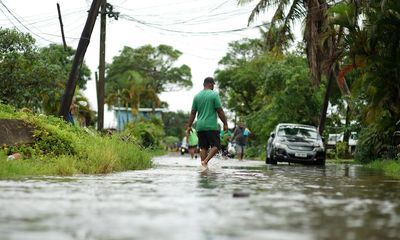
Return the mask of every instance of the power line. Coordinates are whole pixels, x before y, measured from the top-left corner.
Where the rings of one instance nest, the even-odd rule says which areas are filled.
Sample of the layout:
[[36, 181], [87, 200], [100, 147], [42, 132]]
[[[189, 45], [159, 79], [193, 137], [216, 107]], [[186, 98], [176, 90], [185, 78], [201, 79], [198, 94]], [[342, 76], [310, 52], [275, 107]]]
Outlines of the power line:
[[[21, 22], [12, 12], [3, 2], [4, 1], [0, 0], [0, 4], [8, 11], [15, 20], [19, 23], [28, 31], [34, 35], [42, 39], [43, 40], [53, 43], [57, 43], [53, 41], [48, 39], [44, 38], [37, 34], [32, 31]], [[4, 13], [3, 10], [2, 12]], [[15, 26], [14, 23], [13, 25]], [[17, 29], [19, 30], [18, 27]]]
[[183, 34], [200, 35], [208, 35], [221, 34], [239, 32], [257, 28], [263, 26], [267, 25], [266, 24], [262, 24], [250, 27], [246, 27], [234, 29], [215, 31], [206, 31], [202, 32], [198, 31], [184, 31], [173, 29], [164, 28], [152, 23], [146, 22], [127, 15], [121, 15], [121, 19], [122, 18], [126, 20], [135, 22], [143, 25], [149, 27], [164, 31], [175, 33]]
[[14, 23], [15, 22], [10, 21], [12, 20], [10, 19], [9, 18], [5, 13], [3, 10], [3, 9], [0, 8], [0, 10], [5, 16], [12, 25], [20, 32], [23, 32], [21, 31], [20, 30]]

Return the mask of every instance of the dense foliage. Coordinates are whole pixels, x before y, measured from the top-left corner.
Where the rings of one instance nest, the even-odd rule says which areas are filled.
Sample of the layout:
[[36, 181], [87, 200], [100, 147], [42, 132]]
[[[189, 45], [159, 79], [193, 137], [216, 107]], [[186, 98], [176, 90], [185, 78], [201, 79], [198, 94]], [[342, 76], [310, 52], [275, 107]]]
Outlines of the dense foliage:
[[[74, 50], [69, 48], [65, 51], [62, 46], [53, 44], [47, 47], [41, 48], [36, 47], [34, 38], [29, 34], [25, 34], [13, 29], [6, 29], [0, 28], [0, 100], [5, 103], [10, 104], [18, 108], [23, 108], [23, 107], [53, 115], [57, 114], [61, 99], [72, 62], [74, 54]], [[78, 80], [78, 85], [81, 89], [85, 88], [86, 83], [89, 79], [90, 71], [87, 66], [83, 64]]]
[[166, 136], [172, 136], [176, 137], [181, 140], [185, 135], [185, 133], [184, 124], [187, 123], [190, 114], [179, 111], [177, 112], [169, 112], [163, 113], [163, 117], [162, 118]]
[[340, 73], [349, 81], [348, 74], [354, 79], [351, 89], [351, 95], [349, 103], [353, 111], [357, 111], [357, 119], [362, 128], [356, 154], [357, 159], [364, 162], [368, 162], [377, 158], [390, 158], [394, 156], [392, 135], [396, 128], [396, 124], [400, 118], [400, 64], [399, 60], [400, 52], [400, 34], [398, 27], [400, 20], [400, 2], [395, 0], [383, 1], [371, 0], [359, 4], [353, 1], [343, 1], [336, 4], [331, 8], [332, 24], [338, 29], [345, 28], [342, 45], [343, 52], [341, 56], [343, 67]]
[[164, 128], [163, 130], [162, 122], [158, 119], [154, 117], [150, 120], [145, 120], [143, 119], [139, 121], [133, 121], [128, 123], [125, 128], [121, 134], [122, 138], [143, 147], [143, 148], [158, 149], [163, 148], [163, 139], [165, 135]]
[[[232, 90], [225, 104], [241, 115], [247, 116], [248, 124], [256, 123], [253, 128], [259, 125], [268, 126], [274, 118], [278, 121], [284, 121], [288, 119], [282, 111], [289, 108], [295, 112], [289, 117], [292, 121], [307, 122], [307, 120], [298, 117], [298, 111], [308, 107], [315, 110], [321, 107], [321, 99], [324, 94], [330, 101], [330, 108], [325, 136], [330, 132], [345, 132], [345, 142], [348, 138], [350, 131], [361, 131], [355, 157], [360, 161], [367, 162], [379, 158], [394, 158], [398, 152], [392, 136], [395, 130], [399, 131], [400, 107], [400, 77], [399, 72], [400, 34], [398, 27], [400, 20], [400, 2], [395, 0], [382, 1], [376, 0], [356, 1], [352, 0], [336, 1], [315, 0], [297, 1], [284, 1], [258, 0], [249, 18], [249, 22], [253, 21], [258, 14], [266, 9], [275, 11], [268, 30], [262, 35], [263, 50], [268, 54], [278, 55], [284, 53], [293, 38], [291, 23], [300, 20], [304, 25], [303, 38], [312, 81], [314, 86], [327, 85], [326, 92], [322, 92], [317, 86], [307, 95], [315, 97], [315, 106], [307, 100], [296, 106], [297, 99], [301, 99], [302, 94], [296, 96], [295, 91], [302, 93], [301, 87], [305, 82], [297, 82], [296, 91], [287, 86], [289, 91], [278, 91], [275, 97], [263, 99], [259, 102], [266, 104], [263, 111], [258, 108], [255, 100], [259, 94], [256, 90], [261, 89], [262, 67], [267, 64], [262, 62], [258, 68], [255, 64], [257, 57], [250, 61], [241, 61], [241, 55], [229, 54], [236, 57], [235, 65], [223, 63], [226, 68], [221, 72], [217, 72], [222, 88]], [[273, 91], [277, 90], [273, 87], [288, 81], [288, 76], [283, 74], [287, 69], [275, 69], [273, 65], [270, 69], [271, 74], [278, 73], [267, 85]], [[319, 121], [320, 131], [324, 130], [324, 110]], [[318, 111], [305, 111], [312, 115], [318, 117]], [[239, 3], [246, 4], [252, 0], [238, 0]], [[271, 103], [275, 99], [276, 112]], [[329, 105], [324, 101], [322, 110]], [[309, 119], [309, 123], [316, 123], [315, 119]], [[293, 99], [285, 97], [289, 92]], [[233, 78], [240, 79], [240, 82], [234, 82]], [[259, 72], [261, 76], [254, 74]]]
[[[250, 51], [254, 53], [254, 49], [244, 45], [246, 41], [250, 45], [255, 41], [246, 40], [231, 44], [229, 56], [253, 56], [249, 58], [232, 61], [225, 61], [230, 58], [227, 56], [220, 62], [223, 68], [216, 72], [216, 79], [221, 92], [225, 92], [222, 97], [224, 103], [231, 111], [235, 112], [239, 118], [245, 120], [248, 126], [252, 131], [254, 135], [252, 138], [251, 145], [264, 149], [265, 145], [270, 133], [278, 122], [290, 122], [317, 125], [323, 91], [323, 85], [316, 87], [312, 85], [309, 76], [309, 69], [307, 65], [307, 61], [303, 57], [291, 54], [284, 55], [280, 55], [265, 53], [261, 54], [256, 51], [256, 54], [232, 54], [237, 51]], [[259, 155], [263, 150], [252, 149], [247, 152]]]

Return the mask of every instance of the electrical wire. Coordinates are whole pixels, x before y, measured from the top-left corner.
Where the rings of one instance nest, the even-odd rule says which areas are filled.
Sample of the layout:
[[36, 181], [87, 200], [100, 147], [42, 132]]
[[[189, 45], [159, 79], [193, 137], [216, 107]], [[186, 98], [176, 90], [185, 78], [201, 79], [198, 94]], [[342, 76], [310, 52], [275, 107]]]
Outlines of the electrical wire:
[[144, 25], [144, 26], [149, 27], [168, 32], [175, 33], [183, 34], [200, 35], [206, 35], [223, 34], [227, 33], [240, 32], [256, 28], [267, 25], [268, 24], [262, 24], [250, 27], [246, 27], [234, 29], [215, 31], [206, 31], [202, 32], [198, 31], [184, 31], [173, 29], [164, 28], [153, 24], [151, 23], [142, 21], [131, 16], [124, 15], [120, 15], [121, 18], [126, 20], [135, 22]]
[[[12, 17], [28, 31], [34, 35], [45, 41], [53, 43], [57, 43], [53, 41], [45, 38], [39, 35], [32, 31], [19, 20], [8, 7], [4, 4], [2, 0], [0, 0], [0, 4], [10, 13]], [[2, 12], [4, 13], [3, 10]], [[17, 29], [19, 30], [18, 27]]]

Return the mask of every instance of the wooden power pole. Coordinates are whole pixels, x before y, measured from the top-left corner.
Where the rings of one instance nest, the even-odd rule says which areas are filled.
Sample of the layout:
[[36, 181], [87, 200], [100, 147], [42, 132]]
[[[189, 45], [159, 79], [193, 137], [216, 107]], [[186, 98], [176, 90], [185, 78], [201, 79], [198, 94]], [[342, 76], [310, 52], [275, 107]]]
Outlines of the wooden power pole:
[[98, 130], [102, 130], [104, 127], [104, 115], [105, 81], [105, 53], [106, 31], [106, 16], [113, 17], [118, 21], [119, 12], [113, 12], [113, 6], [109, 4], [104, 0], [101, 6], [101, 15], [100, 38], [100, 46], [99, 69], [99, 77], [97, 87], [98, 112], [98, 121], [97, 119], [98, 126]]
[[106, 0], [104, 0], [101, 6], [101, 15], [100, 38], [100, 45], [99, 68], [99, 77], [97, 91], [98, 108], [97, 129], [101, 131], [104, 127], [104, 108], [105, 86], [105, 52], [106, 30], [106, 4], [107, 4]]
[[57, 7], [59, 19], [61, 31], [62, 37], [63, 42], [64, 50], [67, 51], [67, 46], [65, 38], [63, 25], [61, 13], [60, 7], [59, 3], [57, 3]]
[[87, 48], [89, 44], [91, 35], [95, 24], [98, 12], [103, 0], [93, 0], [89, 12], [84, 28], [81, 35], [73, 62], [72, 66], [66, 86], [64, 94], [61, 101], [61, 105], [59, 115], [66, 120], [75, 90], [80, 68], [82, 64]]

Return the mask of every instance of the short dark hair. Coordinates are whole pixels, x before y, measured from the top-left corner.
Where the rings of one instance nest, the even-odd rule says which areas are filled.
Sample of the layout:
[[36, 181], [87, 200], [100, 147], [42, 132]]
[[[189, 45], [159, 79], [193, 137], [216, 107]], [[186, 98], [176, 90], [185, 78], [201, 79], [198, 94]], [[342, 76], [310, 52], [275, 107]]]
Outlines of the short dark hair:
[[208, 77], [204, 79], [204, 81], [203, 85], [209, 84], [212, 83], [210, 84], [215, 84], [215, 82], [213, 78], [212, 77]]

